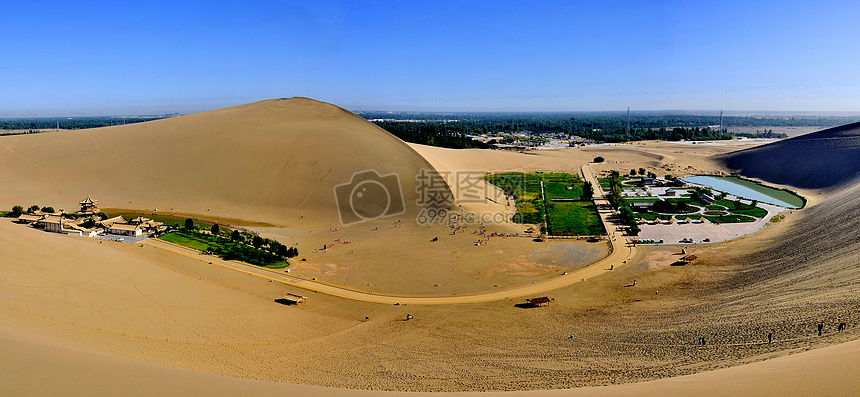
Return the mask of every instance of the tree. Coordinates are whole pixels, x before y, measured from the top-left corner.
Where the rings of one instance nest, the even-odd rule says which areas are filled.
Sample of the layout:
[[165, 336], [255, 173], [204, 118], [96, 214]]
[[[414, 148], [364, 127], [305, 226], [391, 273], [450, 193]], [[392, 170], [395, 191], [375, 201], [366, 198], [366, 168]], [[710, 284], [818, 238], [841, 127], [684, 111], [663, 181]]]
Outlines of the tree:
[[276, 240], [270, 240], [270, 241], [267, 245], [268, 251], [274, 254], [277, 254], [279, 250], [283, 245], [279, 242]]
[[40, 206], [36, 205], [32, 205], [28, 208], [27, 212], [29, 213], [33, 213], [39, 210], [40, 208]]
[[592, 183], [588, 181], [585, 181], [583, 187], [583, 191], [582, 198], [587, 199], [592, 199], [594, 194], [594, 189]]
[[618, 209], [622, 204], [623, 199], [622, 195], [622, 191], [620, 185], [614, 184], [611, 187], [610, 194], [608, 198], [609, 203], [614, 209]]
[[631, 177], [636, 175], [636, 169], [631, 169], [630, 173], [629, 174]]
[[275, 254], [281, 257], [287, 257], [289, 252], [290, 251], [288, 247], [284, 245], [279, 243], [275, 251]]
[[54, 213], [55, 211], [53, 207], [42, 207], [41, 210], [42, 212], [47, 213]]
[[617, 170], [612, 170], [610, 174], [611, 174], [610, 183], [610, 194], [608, 198], [609, 203], [614, 209], [618, 209], [622, 203], [622, 193], [623, 189], [622, 187], [620, 174]]
[[598, 156], [593, 159], [594, 164], [595, 163], [601, 163], [605, 161], [605, 160], [602, 156]]
[[257, 236], [255, 235], [252, 239], [252, 244], [255, 248], [259, 248], [262, 244], [263, 243], [263, 239], [259, 236]]
[[24, 212], [24, 210], [22, 206], [18, 205], [12, 207], [11, 215], [17, 217], [23, 214]]
[[291, 248], [287, 249], [287, 256], [288, 258], [292, 258], [298, 256], [299, 253], [297, 248], [293, 247], [289, 247]]
[[194, 227], [194, 220], [191, 218], [187, 218], [184, 223], [185, 229], [188, 230], [192, 230]]
[[673, 180], [673, 176], [670, 174], [666, 174], [665, 177], [666, 180], [669, 181]]
[[650, 178], [656, 178], [657, 176], [656, 174], [652, 172], [648, 172], [647, 175]]
[[646, 169], [644, 168], [639, 168], [638, 171], [639, 175], [645, 175], [646, 173]]
[[240, 242], [244, 239], [243, 238], [241, 234], [238, 230], [233, 230], [233, 231], [231, 234], [231, 239], [236, 242]]
[[100, 212], [96, 215], [102, 220], [105, 220], [109, 218], [109, 217], [106, 213], [102, 212]]
[[619, 211], [618, 217], [621, 222], [625, 224], [632, 224], [630, 225], [636, 224], [636, 216], [629, 206], [622, 206]]
[[636, 224], [632, 224], [634, 225], [630, 225], [628, 231], [629, 235], [634, 236], [639, 236], [637, 235], [641, 232], [641, 228]]
[[220, 228], [218, 224], [216, 223], [212, 225], [210, 230], [212, 235], [218, 236], [217, 235], [219, 234], [220, 230]]

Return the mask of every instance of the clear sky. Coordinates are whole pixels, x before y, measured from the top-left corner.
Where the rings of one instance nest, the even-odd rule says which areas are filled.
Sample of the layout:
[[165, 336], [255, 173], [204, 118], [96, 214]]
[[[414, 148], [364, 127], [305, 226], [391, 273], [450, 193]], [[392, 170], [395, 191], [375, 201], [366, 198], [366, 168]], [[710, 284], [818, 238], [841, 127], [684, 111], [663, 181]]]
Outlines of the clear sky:
[[355, 110], [501, 111], [682, 110], [793, 111], [860, 111], [860, 2], [764, 1], [451, 1], [265, 1], [169, 1], [117, 1], [93, 2], [23, 0], [4, 2], [0, 10], [0, 117], [188, 113], [279, 97], [306, 96]]

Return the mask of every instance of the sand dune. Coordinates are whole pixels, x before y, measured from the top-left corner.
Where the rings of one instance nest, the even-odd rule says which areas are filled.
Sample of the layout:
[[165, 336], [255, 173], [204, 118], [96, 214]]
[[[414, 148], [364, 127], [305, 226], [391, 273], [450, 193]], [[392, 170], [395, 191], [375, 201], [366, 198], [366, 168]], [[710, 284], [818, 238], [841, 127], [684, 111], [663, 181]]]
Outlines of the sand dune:
[[728, 168], [749, 177], [757, 178], [773, 183], [811, 189], [832, 188], [856, 179], [860, 174], [860, 123], [854, 123], [776, 142], [771, 144], [727, 154], [716, 158]]
[[425, 160], [401, 140], [359, 117], [336, 106], [304, 98], [270, 100], [224, 109], [144, 123], [87, 130], [4, 137], [0, 142], [0, 183], [5, 187], [0, 194], [0, 202], [27, 206], [35, 203], [71, 208], [88, 194], [101, 200], [102, 207], [145, 209], [155, 208], [201, 214], [213, 211], [219, 215], [280, 224], [301, 215], [337, 221], [338, 215], [333, 186], [350, 182], [353, 173], [371, 169], [382, 175], [394, 173], [399, 176], [404, 200], [410, 213], [415, 211], [417, 176], [421, 169], [432, 169]]
[[[0, 332], [0, 350], [7, 359], [0, 362], [0, 391], [6, 395], [29, 396], [60, 395], [110, 395], [143, 396], [181, 395], [186, 396], [232, 396], [239, 395], [272, 396], [294, 395], [309, 396], [435, 396], [439, 393], [403, 393], [379, 391], [338, 389], [225, 377], [165, 367], [65, 348], [22, 336]], [[744, 366], [681, 377], [629, 385], [533, 392], [492, 392], [446, 393], [445, 396], [488, 396], [511, 397], [542, 395], [559, 397], [628, 396], [706, 395], [711, 396], [836, 395], [846, 396], [860, 394], [855, 368], [860, 365], [860, 340], [844, 344]]]
[[[2, 394], [113, 394], [127, 386], [141, 396], [179, 390], [181, 394], [292, 393], [313, 395], [334, 392], [317, 386], [408, 391], [451, 391], [559, 389], [669, 378], [659, 381], [608, 387], [552, 391], [558, 395], [756, 394], [787, 393], [857, 394], [856, 363], [860, 270], [857, 266], [860, 185], [852, 180], [851, 159], [833, 163], [826, 153], [851, 154], [852, 128], [802, 136], [823, 154], [793, 164], [800, 175], [830, 175], [828, 195], [753, 234], [730, 242], [688, 248], [701, 258], [692, 266], [669, 266], [677, 257], [677, 247], [641, 247], [639, 258], [591, 280], [552, 291], [550, 307], [524, 310], [513, 300], [446, 306], [384, 305], [350, 301], [289, 287], [209, 264], [204, 257], [176, 256], [158, 248], [54, 235], [2, 220], [0, 229], [0, 352], [17, 358], [3, 362]], [[729, 145], [684, 145], [664, 142], [523, 154], [484, 151], [458, 151], [407, 145], [337, 107], [303, 99], [269, 101], [139, 125], [2, 138], [0, 142], [0, 205], [73, 203], [90, 193], [107, 206], [140, 208], [169, 206], [181, 211], [276, 223], [271, 234], [297, 240], [308, 261], [295, 264], [295, 270], [354, 288], [385, 288], [404, 293], [445, 293], [536, 281], [601, 251], [566, 243], [535, 243], [531, 239], [501, 240], [487, 247], [474, 247], [472, 235], [448, 237], [437, 229], [417, 225], [345, 228], [337, 233], [324, 231], [337, 223], [332, 187], [348, 181], [353, 172], [371, 168], [399, 174], [404, 193], [415, 190], [414, 172], [432, 166], [442, 170], [573, 170], [597, 155], [607, 158], [600, 170], [637, 168], [668, 172], [729, 171], [711, 157], [736, 149]], [[761, 149], [775, 165], [804, 147], [793, 139], [740, 152], [741, 157]], [[350, 248], [312, 255], [306, 250], [336, 238], [355, 239]], [[273, 303], [287, 291], [309, 295], [309, 302], [296, 308]], [[775, 183], [802, 183], [749, 159], [750, 177], [758, 169], [771, 170]], [[826, 322], [826, 337], [815, 337], [814, 326]], [[849, 323], [848, 332], [838, 333], [832, 328], [841, 320]], [[334, 390], [338, 393], [376, 395], [376, 391]], [[771, 329], [776, 335], [774, 344], [761, 343]], [[779, 358], [789, 353], [824, 347], [809, 353]], [[695, 341], [705, 335], [710, 345], [701, 348]], [[298, 386], [264, 381], [317, 385]]]

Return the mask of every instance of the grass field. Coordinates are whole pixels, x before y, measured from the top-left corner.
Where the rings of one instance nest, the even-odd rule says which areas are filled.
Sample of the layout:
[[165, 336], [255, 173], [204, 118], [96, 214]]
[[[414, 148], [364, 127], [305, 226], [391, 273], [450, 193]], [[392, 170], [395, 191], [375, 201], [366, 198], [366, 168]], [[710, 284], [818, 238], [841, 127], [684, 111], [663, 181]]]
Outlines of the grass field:
[[567, 182], [547, 181], [544, 186], [547, 200], [558, 199], [577, 199], [581, 198], [583, 191], [583, 184], [578, 182], [578, 180], [574, 182]]
[[610, 188], [610, 179], [608, 178], [598, 178], [598, 182], [599, 182], [601, 188], [605, 190], [609, 190]]
[[731, 213], [735, 214], [752, 216], [758, 218], [764, 218], [767, 214], [767, 210], [754, 206], [748, 204], [738, 203], [734, 201], [728, 200], [717, 200], [717, 204], [726, 207]]
[[216, 238], [210, 235], [205, 235], [196, 233], [180, 232], [172, 232], [159, 236], [158, 239], [180, 245], [200, 251], [206, 251], [211, 244], [216, 243]]
[[554, 202], [548, 208], [550, 223], [550, 234], [568, 234], [591, 235], [597, 235], [606, 234], [593, 201], [582, 201], [580, 202]]
[[176, 231], [159, 236], [158, 238], [165, 241], [200, 251], [210, 250], [216, 255], [227, 260], [237, 260], [257, 266], [273, 269], [278, 269], [287, 267], [290, 263], [283, 259], [266, 251], [232, 241], [228, 239], [200, 233], [181, 231]]
[[[504, 190], [515, 195], [517, 199], [517, 215], [515, 220], [521, 223], [542, 224], [544, 220], [544, 203], [548, 209], [547, 219], [550, 233], [590, 235], [605, 233], [593, 202], [589, 200], [572, 202], [552, 202], [551, 199], [572, 199], [576, 200], [582, 198], [584, 184], [578, 176], [566, 173], [542, 172], [529, 173], [510, 172], [486, 176], [486, 180]], [[541, 197], [540, 182], [544, 183], [545, 198]]]

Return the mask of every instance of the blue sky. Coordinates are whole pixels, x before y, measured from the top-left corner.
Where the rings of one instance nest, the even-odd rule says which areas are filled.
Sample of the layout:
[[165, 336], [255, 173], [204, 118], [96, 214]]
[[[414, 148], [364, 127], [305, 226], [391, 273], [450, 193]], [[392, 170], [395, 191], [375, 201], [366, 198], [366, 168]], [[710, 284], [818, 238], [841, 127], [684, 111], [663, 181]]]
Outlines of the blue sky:
[[3, 4], [0, 28], [0, 117], [188, 113], [279, 97], [308, 96], [354, 110], [512, 111], [671, 110], [800, 111], [860, 111], [860, 3], [692, 1], [663, 2], [417, 1], [344, 2], [337, 1], [203, 2], [59, 2], [22, 0]]

